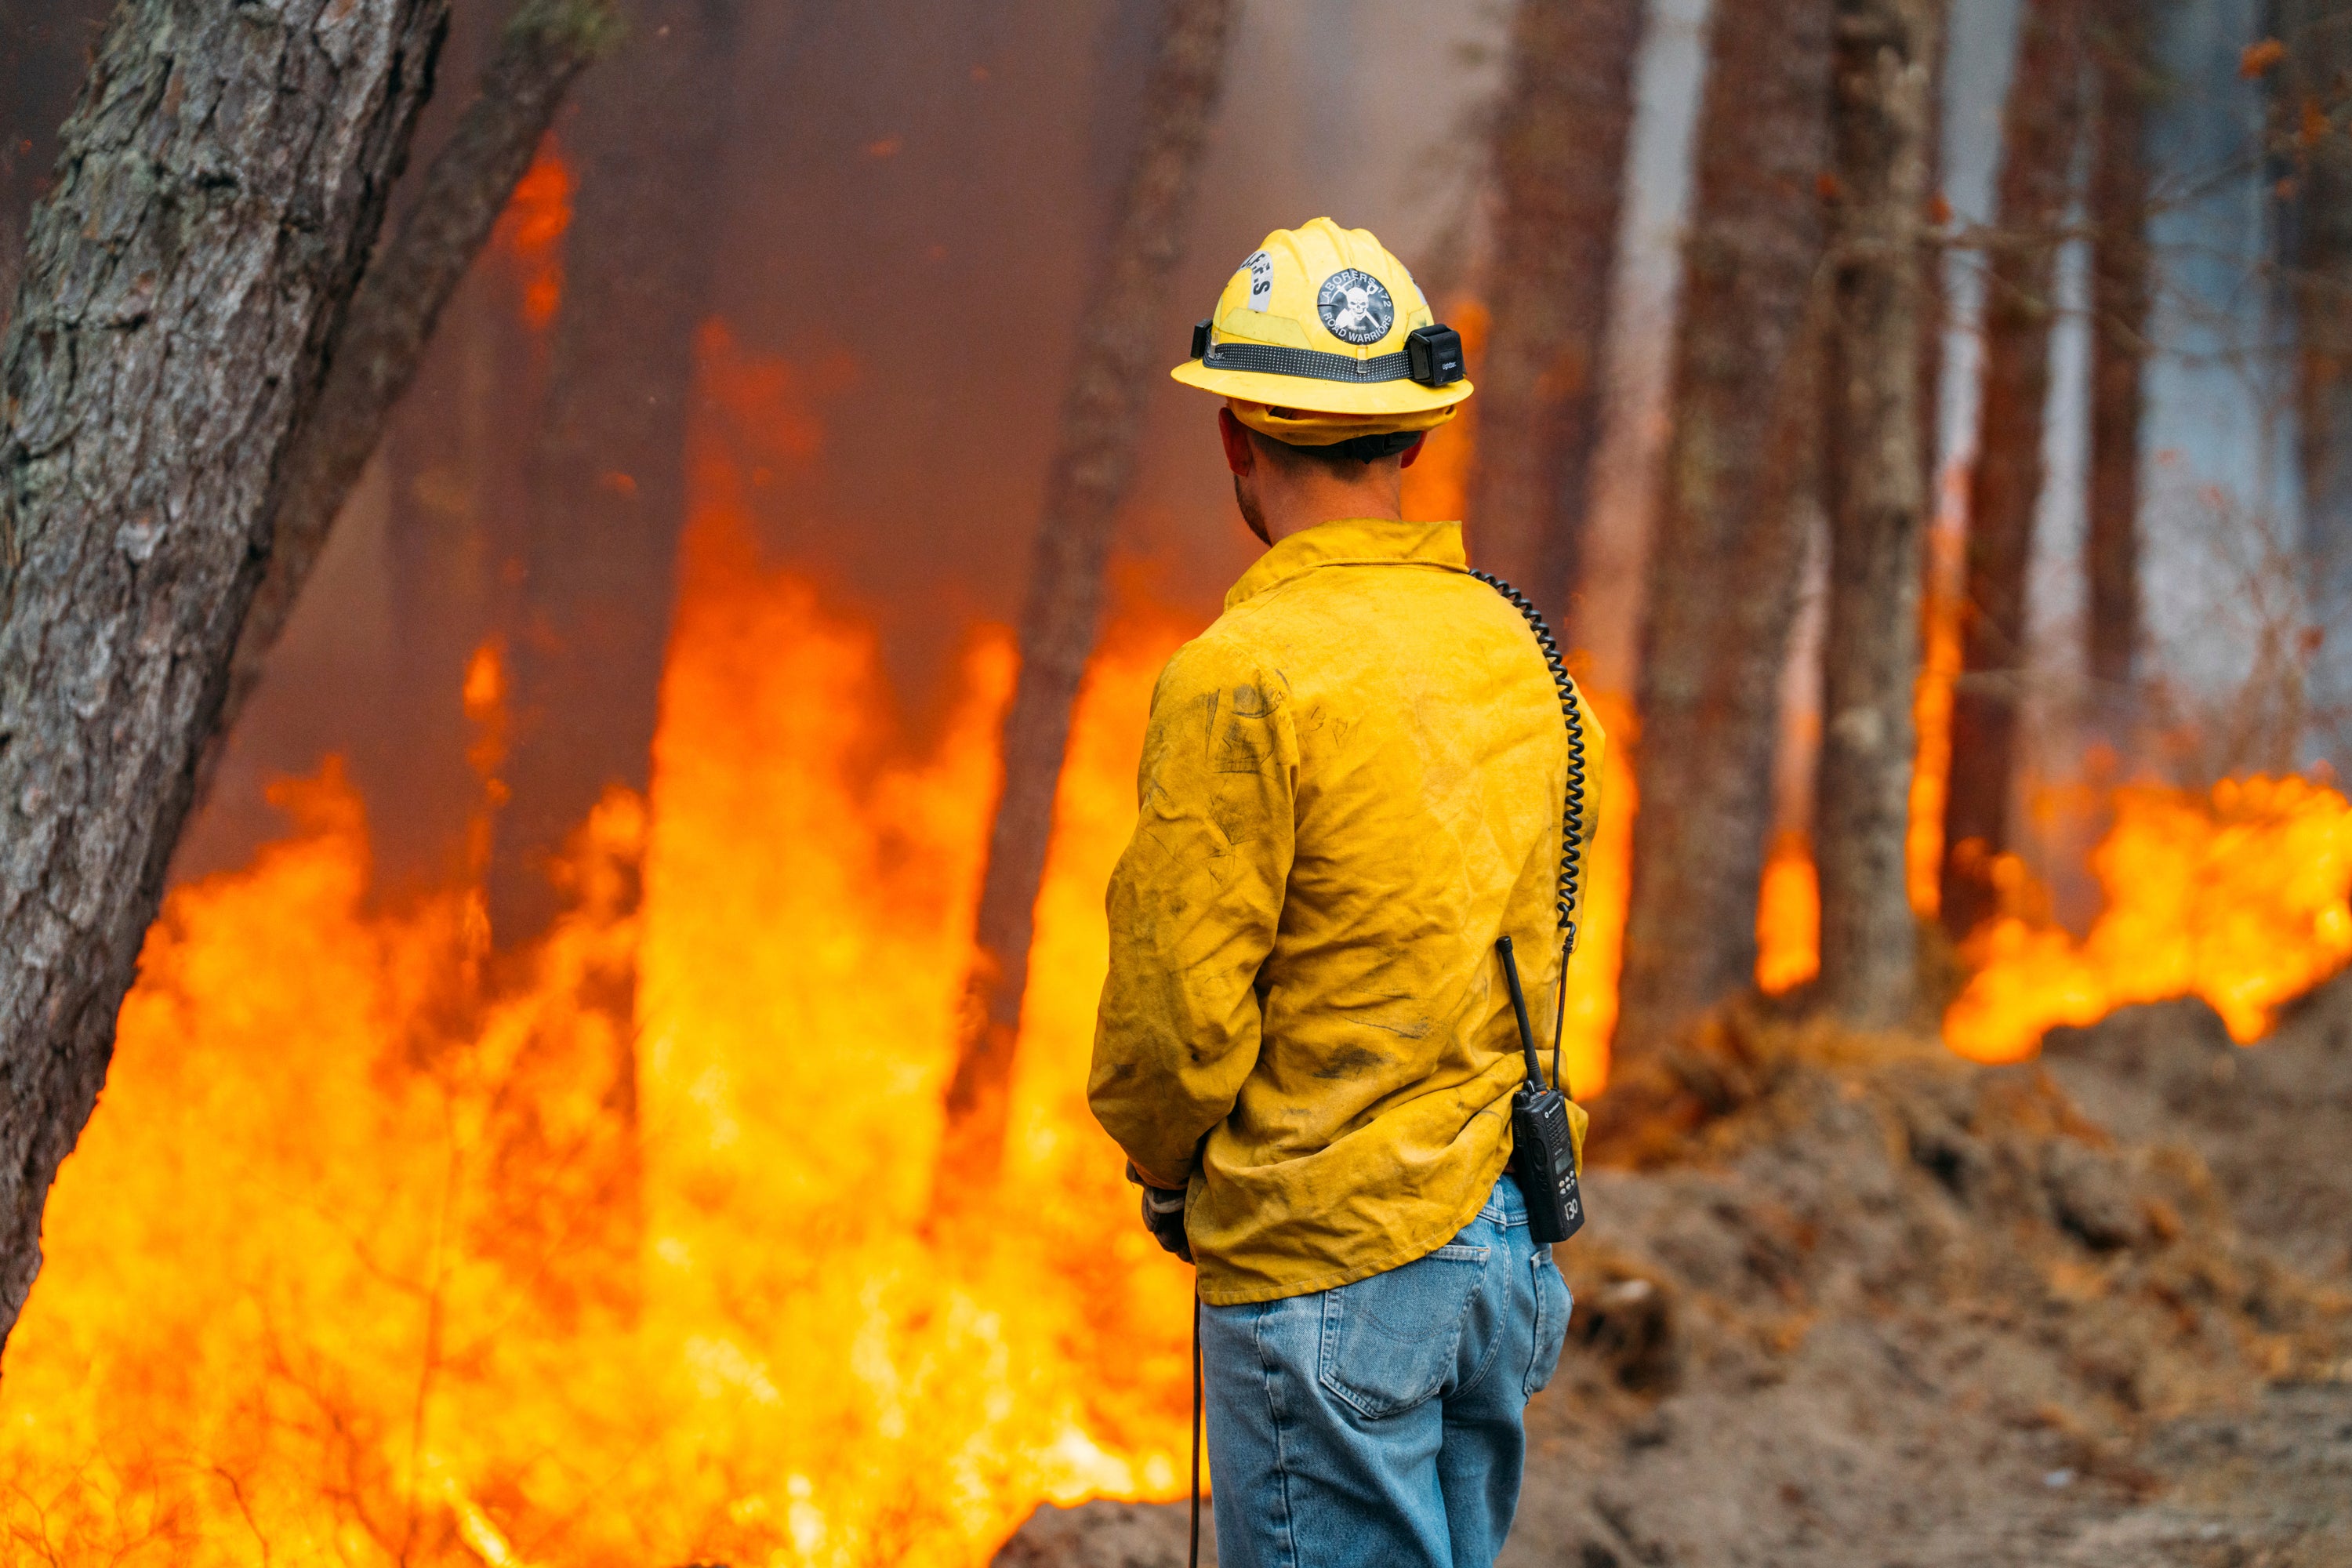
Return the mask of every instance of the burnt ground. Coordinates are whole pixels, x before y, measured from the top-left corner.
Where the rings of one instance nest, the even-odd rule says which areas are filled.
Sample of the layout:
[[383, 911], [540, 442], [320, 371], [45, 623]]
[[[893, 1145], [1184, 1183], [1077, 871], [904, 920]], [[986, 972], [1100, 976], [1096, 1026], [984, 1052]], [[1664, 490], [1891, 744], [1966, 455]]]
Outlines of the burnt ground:
[[[1570, 1355], [1529, 1411], [1531, 1454], [1521, 1512], [1503, 1563], [1590, 1568], [1790, 1564], [1916, 1568], [2011, 1563], [2098, 1568], [2352, 1568], [2352, 976], [2307, 997], [2260, 1047], [2237, 1049], [2202, 1003], [2158, 1004], [2053, 1037], [2036, 1063], [1973, 1068], [1930, 1047], [1872, 1044], [1751, 1016], [1669, 1068], [1685, 1113], [1618, 1138], [1606, 1153], [1634, 1166], [1590, 1172], [1591, 1226], [1561, 1252], [1578, 1301]], [[1023, 1568], [1174, 1568], [1185, 1560], [1184, 1507], [1102, 1503], [1038, 1512], [996, 1561]]]

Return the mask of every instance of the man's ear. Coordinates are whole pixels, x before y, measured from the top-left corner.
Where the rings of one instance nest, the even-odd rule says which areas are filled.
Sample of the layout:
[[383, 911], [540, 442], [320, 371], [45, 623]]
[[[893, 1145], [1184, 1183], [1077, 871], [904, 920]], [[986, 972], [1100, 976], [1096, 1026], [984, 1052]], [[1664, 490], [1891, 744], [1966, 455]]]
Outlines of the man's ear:
[[1400, 468], [1409, 468], [1415, 463], [1424, 449], [1427, 438], [1425, 433], [1402, 452]]
[[1246, 429], [1234, 416], [1229, 406], [1221, 406], [1218, 411], [1218, 427], [1229, 469], [1235, 478], [1247, 477], [1255, 470], [1255, 458]]

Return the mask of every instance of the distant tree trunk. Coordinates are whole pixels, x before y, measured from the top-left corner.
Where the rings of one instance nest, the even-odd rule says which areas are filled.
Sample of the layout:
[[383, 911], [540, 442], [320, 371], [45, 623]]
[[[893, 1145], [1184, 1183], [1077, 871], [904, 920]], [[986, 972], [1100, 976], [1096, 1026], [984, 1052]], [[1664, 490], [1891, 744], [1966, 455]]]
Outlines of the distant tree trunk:
[[2278, 10], [2287, 53], [2280, 79], [2284, 140], [2293, 149], [2296, 189], [2290, 254], [2294, 308], [2299, 341], [2297, 361], [2298, 463], [2303, 491], [2305, 573], [2311, 624], [2319, 639], [2309, 686], [2317, 752], [2333, 765], [2339, 779], [2352, 778], [2352, 148], [2347, 145], [2347, 93], [2352, 93], [2352, 6], [2342, 0], [2283, 0]]
[[1916, 743], [1911, 704], [1919, 665], [1922, 539], [1928, 513], [1927, 467], [1920, 453], [1925, 252], [1920, 242], [1935, 120], [1934, 68], [1942, 23], [1940, 0], [1839, 0], [1833, 136], [1838, 189], [1832, 214], [1836, 316], [1829, 337], [1824, 461], [1832, 531], [1816, 839], [1821, 914], [1819, 1005], [1850, 1026], [1885, 1029], [1906, 1021], [1915, 999], [1917, 948], [1905, 861]]
[[1718, 0], [1713, 24], [1673, 381], [1674, 427], [1650, 566], [1636, 768], [1641, 788], [1617, 1041], [1628, 1059], [1665, 1043], [1706, 1008], [1751, 984], [1756, 953], [1755, 918], [1769, 828], [1778, 690], [1803, 563], [1801, 489], [1813, 473], [1818, 329], [1826, 313], [1820, 187], [1827, 172], [1832, 0]]
[[199, 773], [200, 791], [236, 717], [257, 684], [342, 507], [378, 446], [393, 408], [414, 378], [436, 321], [487, 239], [574, 79], [609, 42], [618, 24], [607, 0], [522, 0], [464, 119], [425, 172], [424, 187], [392, 243], [369, 267], [337, 340], [328, 382], [292, 455], [275, 523], [268, 568], [246, 617], [220, 721]]
[[486, 871], [487, 824], [482, 817], [482, 765], [495, 773], [502, 759], [476, 748], [487, 738], [467, 715], [462, 693], [473, 654], [511, 622], [512, 582], [523, 555], [529, 502], [525, 461], [544, 390], [544, 336], [525, 321], [523, 279], [493, 250], [454, 295], [415, 384], [394, 414], [383, 445], [389, 512], [386, 540], [394, 670], [388, 725], [410, 741], [385, 787], [404, 794], [404, 810], [370, 813], [380, 864], [398, 856], [445, 880], [476, 883]]
[[322, 392], [329, 346], [357, 281], [426, 92], [446, 13], [442, 0], [283, 0], [269, 8], [186, 0], [125, 0], [104, 37], [63, 142], [56, 189], [35, 216], [17, 309], [0, 357], [6, 423], [0, 434], [0, 1050], [9, 1091], [0, 1109], [0, 1335], [14, 1324], [38, 1269], [40, 1214], [59, 1163], [77, 1141], [102, 1082], [120, 1007], [193, 794], [194, 764], [222, 701], [239, 626], [266, 564], [272, 521], [296, 434]]
[[2120, 754], [2128, 753], [2136, 717], [2135, 663], [2140, 631], [2138, 519], [2142, 378], [2151, 300], [2151, 254], [2148, 243], [2149, 173], [2146, 152], [2147, 107], [2153, 88], [2147, 0], [2101, 0], [2094, 48], [2098, 92], [2095, 145], [2087, 203], [2092, 228], [2091, 309], [2093, 321], [2086, 554], [2088, 590], [2087, 650], [2095, 721], [2104, 740]]
[[[1920, 424], [1919, 453], [1926, 479], [1930, 526], [1940, 507], [1943, 384], [1949, 319], [1945, 234], [1952, 215], [1945, 194], [1944, 105], [1950, 44], [1950, 27], [1939, 22], [1931, 69], [1927, 156], [1927, 213], [1919, 241], [1922, 255], [1918, 409]], [[1948, 18], [1948, 0], [1940, 14]]]
[[1493, 152], [1502, 199], [1488, 301], [1493, 327], [1479, 383], [1481, 430], [1470, 515], [1473, 538], [1483, 559], [1533, 597], [1554, 626], [1573, 633], [1569, 600], [1578, 585], [1602, 404], [1601, 355], [1615, 272], [1635, 61], [1643, 27], [1641, 0], [1522, 0], [1514, 26], [1511, 69]]
[[2042, 492], [2056, 259], [2072, 195], [2072, 169], [2081, 136], [2085, 80], [2083, 0], [2027, 0], [2021, 20], [2017, 62], [2003, 117], [2003, 154], [1986, 273], [1979, 432], [1970, 479], [1961, 675], [1954, 692], [1941, 894], [1942, 922], [1957, 941], [1996, 910], [1991, 858], [2010, 847], [2009, 812], [2026, 658], [2026, 595], [2036, 508]]
[[697, 331], [709, 309], [715, 220], [725, 205], [724, 167], [740, 0], [627, 0], [625, 41], [582, 93], [578, 122], [567, 140], [579, 163], [579, 187], [541, 432], [530, 467], [531, 511], [519, 624], [509, 640], [513, 743], [505, 777], [512, 794], [497, 824], [488, 889], [493, 932], [508, 949], [541, 934], [561, 906], [550, 864], [610, 784], [646, 787], [673, 604], [677, 548], [685, 512], [685, 451]]
[[1168, 0], [1163, 27], [1142, 102], [1142, 131], [1092, 296], [1086, 308], [1036, 543], [1020, 633], [1021, 668], [1003, 733], [1003, 776], [982, 885], [957, 1067], [947, 1098], [948, 1139], [940, 1164], [943, 1185], [992, 1179], [999, 1163], [1033, 929], [1073, 704], [1097, 633], [1104, 570], [1118, 510], [1132, 476], [1140, 407], [1169, 353], [1167, 289], [1178, 261], [1213, 112], [1223, 81], [1236, 0]]

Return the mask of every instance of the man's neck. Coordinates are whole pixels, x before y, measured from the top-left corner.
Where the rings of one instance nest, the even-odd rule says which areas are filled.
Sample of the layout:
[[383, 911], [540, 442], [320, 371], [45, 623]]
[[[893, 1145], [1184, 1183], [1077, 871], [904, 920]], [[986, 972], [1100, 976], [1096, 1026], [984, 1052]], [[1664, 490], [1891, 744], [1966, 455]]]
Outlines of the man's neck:
[[1269, 545], [1328, 521], [1354, 519], [1398, 521], [1402, 517], [1401, 486], [1392, 479], [1385, 483], [1320, 483], [1286, 487], [1280, 495], [1260, 495], [1263, 519]]

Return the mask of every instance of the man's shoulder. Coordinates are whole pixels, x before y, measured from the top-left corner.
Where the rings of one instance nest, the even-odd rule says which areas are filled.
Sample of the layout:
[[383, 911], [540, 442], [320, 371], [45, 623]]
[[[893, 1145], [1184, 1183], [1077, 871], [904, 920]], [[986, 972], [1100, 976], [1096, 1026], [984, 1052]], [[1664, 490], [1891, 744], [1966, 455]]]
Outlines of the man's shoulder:
[[1228, 610], [1199, 635], [1179, 647], [1164, 666], [1157, 686], [1155, 702], [1239, 689], [1265, 689], [1284, 686], [1277, 640], [1265, 635], [1268, 628], [1234, 610]]

